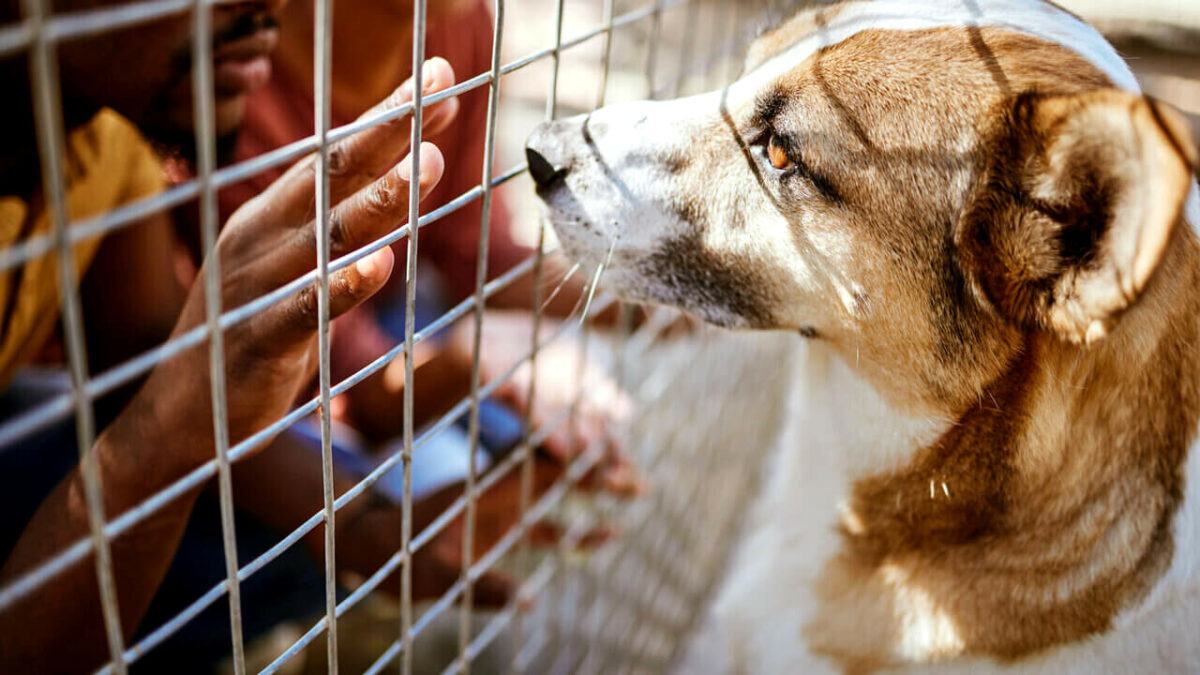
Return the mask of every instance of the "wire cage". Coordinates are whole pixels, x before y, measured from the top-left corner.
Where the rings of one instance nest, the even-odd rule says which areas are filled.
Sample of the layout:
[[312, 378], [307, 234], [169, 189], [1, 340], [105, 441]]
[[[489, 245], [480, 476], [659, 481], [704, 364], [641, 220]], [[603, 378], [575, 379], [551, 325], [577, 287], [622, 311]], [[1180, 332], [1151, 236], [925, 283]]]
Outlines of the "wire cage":
[[[615, 302], [601, 291], [548, 337], [536, 330], [551, 280], [542, 280], [543, 260], [556, 247], [521, 195], [531, 194], [520, 146], [533, 121], [591, 109], [613, 98], [674, 96], [715, 86], [735, 75], [743, 46], [761, 28], [781, 16], [787, 2], [706, 0], [494, 2], [491, 69], [458, 75], [458, 84], [430, 96], [415, 88], [412, 103], [341, 126], [332, 125], [329, 105], [333, 2], [315, 1], [314, 129], [309, 137], [229, 166], [218, 166], [213, 114], [212, 11], [227, 0], [140, 0], [61, 14], [46, 0], [27, 0], [19, 22], [0, 27], [0, 56], [28, 55], [44, 196], [53, 230], [0, 250], [0, 273], [11, 274], [33, 259], [57, 260], [62, 334], [71, 386], [0, 425], [0, 446], [15, 444], [56, 423], [73, 420], [91, 532], [0, 588], [0, 612], [37, 599], [40, 590], [74, 565], [95, 565], [110, 660], [99, 672], [125, 673], [154, 658], [155, 650], [204, 612], [228, 608], [228, 669], [235, 673], [314, 670], [400, 671], [645, 672], [667, 669], [714, 585], [770, 441], [779, 376], [746, 378], [747, 362], [786, 359], [783, 343], [723, 336], [699, 330], [682, 340], [659, 340], [676, 316], [659, 311], [631, 333], [593, 333], [586, 320]], [[102, 372], [91, 373], [73, 248], [82, 242], [113, 234], [152, 214], [198, 202], [203, 253], [213, 252], [219, 234], [217, 190], [264, 171], [284, 166], [312, 152], [315, 156], [316, 269], [240, 306], [221, 307], [219, 266], [204, 267], [205, 323]], [[572, 495], [604, 449], [581, 447], [557, 482], [536, 499], [529, 480], [522, 480], [521, 517], [490, 551], [469, 551], [477, 495], [513, 472], [529, 471], [536, 447], [560, 426], [574, 424], [574, 403], [540, 426], [529, 424], [516, 449], [483, 473], [471, 462], [464, 493], [420, 531], [413, 530], [412, 458], [434, 435], [466, 416], [472, 450], [478, 445], [480, 404], [524, 364], [536, 371], [539, 351], [573, 336], [579, 339], [581, 357], [603, 365], [639, 403], [629, 449], [653, 489], [631, 501]], [[74, 219], [68, 208], [58, 49], [74, 40], [185, 13], [191, 15], [195, 127], [195, 178], [91, 218]], [[94, 404], [105, 395], [138, 381], [159, 365], [195, 347], [208, 351], [216, 455], [144, 501], [120, 513], [106, 513], [98, 466], [90, 451], [99, 431]], [[395, 361], [403, 363], [405, 382], [414, 382], [414, 347], [453, 321], [474, 318], [476, 335], [471, 392], [426, 428], [413, 428], [413, 387], [406, 387], [401, 413], [406, 421], [399, 448], [347, 490], [334, 489], [331, 400]], [[131, 635], [122, 630], [110, 543], [185, 493], [216, 483], [224, 576], [164, 621]], [[310, 288], [317, 289], [319, 392], [248, 438], [229, 438], [224, 341], [209, 339]], [[330, 147], [354, 134], [411, 114], [414, 175], [407, 224], [346, 256], [330, 256]], [[238, 553], [232, 480], [237, 461], [286, 428], [314, 418], [320, 430], [324, 507], [254, 557]], [[330, 276], [396, 241], [406, 246], [405, 323], [402, 340], [369, 365], [338, 382], [330, 371]], [[425, 213], [419, 205], [421, 120], [424, 107], [477, 88], [489, 92], [485, 156], [478, 186]], [[418, 331], [414, 323], [419, 239], [423, 229], [477, 199], [483, 204], [476, 292]], [[321, 531], [324, 537], [323, 612], [253, 644], [243, 636], [249, 605], [241, 590], [265, 567]], [[402, 545], [374, 574], [347, 582], [337, 571], [335, 527], [338, 512], [394, 470], [402, 472]], [[536, 290], [529, 305], [536, 338], [509, 372], [480, 386], [478, 337], [488, 299], [521, 277], [533, 275]], [[464, 561], [458, 581], [432, 603], [412, 602], [411, 560], [459, 515], [465, 517]], [[489, 203], [496, 190], [511, 190], [514, 213], [537, 246], [534, 254], [507, 270], [486, 270]], [[520, 589], [501, 610], [484, 612], [473, 607], [472, 584], [494, 567], [515, 575]], [[412, 75], [419, 82], [426, 57], [424, 0], [414, 3]], [[562, 522], [564, 538], [548, 551], [529, 545], [529, 530], [547, 516]], [[575, 550], [590, 526], [602, 520], [616, 524], [620, 536], [591, 553]], [[395, 572], [403, 578], [399, 602], [381, 601], [376, 588]], [[693, 368], [696, 359], [726, 365], [713, 371]]]
[[[672, 97], [714, 88], [736, 76], [745, 44], [800, 3], [781, 0], [494, 0], [491, 66], [484, 72], [458, 73], [458, 84], [429, 96], [415, 87], [412, 102], [335, 127], [330, 110], [333, 2], [314, 0], [314, 127], [310, 136], [228, 166], [218, 166], [213, 115], [212, 10], [239, 0], [141, 0], [58, 14], [47, 0], [23, 0], [21, 21], [0, 27], [0, 56], [28, 54], [43, 187], [53, 230], [0, 250], [0, 274], [11, 274], [30, 261], [48, 257], [58, 262], [61, 322], [71, 386], [0, 425], [0, 447], [16, 444], [52, 424], [73, 419], [91, 531], [39, 566], [0, 585], [0, 612], [36, 600], [41, 589], [75, 565], [95, 566], [110, 658], [99, 672], [124, 673], [154, 659], [155, 651], [206, 611], [227, 614], [228, 672], [583, 672], [664, 672], [677, 663], [722, 575], [780, 425], [791, 343], [787, 336], [744, 336], [699, 329], [665, 340], [678, 316], [660, 309], [632, 331], [594, 331], [586, 320], [616, 302], [600, 290], [549, 336], [537, 331], [546, 298], [561, 280], [543, 278], [544, 260], [556, 247], [535, 213], [521, 146], [534, 122], [587, 111], [615, 99]], [[218, 241], [217, 190], [315, 153], [316, 269], [240, 306], [220, 307], [221, 270], [205, 266], [205, 323], [102, 372], [91, 373], [72, 247], [190, 202], [198, 202], [204, 253]], [[175, 15], [192, 16], [196, 177], [98, 216], [75, 220], [67, 208], [58, 49], [70, 41]], [[530, 472], [536, 448], [559, 427], [575, 424], [575, 403], [537, 426], [529, 418], [517, 447], [484, 472], [472, 460], [464, 491], [422, 529], [413, 528], [412, 462], [438, 434], [465, 416], [472, 457], [479, 442], [481, 404], [524, 365], [536, 373], [539, 352], [570, 338], [578, 339], [580, 358], [602, 365], [636, 401], [635, 419], [622, 433], [651, 490], [636, 499], [620, 500], [574, 490], [603, 455], [602, 447], [579, 448], [562, 475], [536, 499], [529, 479], [522, 480], [519, 519], [488, 551], [470, 551], [477, 497], [508, 475]], [[105, 513], [98, 466], [89, 450], [98, 436], [94, 402], [187, 350], [200, 348], [209, 354], [215, 455], [152, 496], [122, 513]], [[391, 453], [346, 490], [334, 489], [331, 401], [396, 361], [413, 383], [415, 347], [459, 319], [474, 321], [475, 355], [471, 391], [425, 428], [413, 428], [414, 387], [405, 387], [402, 438]], [[198, 592], [167, 618], [130, 636], [122, 630], [109, 543], [183, 495], [215, 482], [224, 566], [223, 579]], [[248, 438], [229, 438], [224, 341], [210, 339], [313, 287], [318, 303], [318, 392]], [[414, 175], [407, 224], [347, 255], [331, 257], [330, 147], [345, 138], [411, 114]], [[314, 420], [319, 431], [324, 507], [253, 555], [240, 553], [236, 541], [233, 475], [238, 461], [288, 427]], [[330, 276], [399, 241], [405, 248], [405, 318], [402, 336], [382, 356], [338, 381], [330, 369]], [[484, 159], [478, 185], [436, 208], [422, 210], [418, 197], [422, 115], [425, 107], [477, 89], [488, 93]], [[418, 330], [415, 325], [419, 244], [424, 230], [476, 200], [483, 205], [474, 293]], [[251, 608], [241, 592], [261, 571], [314, 535], [323, 537], [322, 610], [253, 641], [243, 637]], [[374, 574], [347, 580], [337, 570], [335, 522], [348, 503], [373, 493], [390, 472], [401, 471], [401, 545]], [[533, 277], [532, 342], [508, 372], [481, 385], [478, 354], [487, 301], [523, 277]], [[463, 564], [456, 581], [433, 602], [412, 602], [412, 559], [460, 515], [465, 520]], [[486, 270], [489, 215], [493, 194], [503, 190], [536, 252], [507, 270]], [[520, 588], [499, 611], [475, 608], [472, 586], [486, 572], [499, 569], [515, 577]], [[426, 56], [426, 1], [414, 2], [412, 76], [419, 82]], [[530, 530], [546, 517], [556, 519], [565, 534], [555, 547], [544, 550], [530, 544]], [[576, 547], [597, 522], [613, 523], [619, 535], [598, 548], [583, 552]], [[379, 586], [397, 572], [403, 581], [398, 601], [380, 598]], [[579, 377], [573, 401], [590, 385]]]

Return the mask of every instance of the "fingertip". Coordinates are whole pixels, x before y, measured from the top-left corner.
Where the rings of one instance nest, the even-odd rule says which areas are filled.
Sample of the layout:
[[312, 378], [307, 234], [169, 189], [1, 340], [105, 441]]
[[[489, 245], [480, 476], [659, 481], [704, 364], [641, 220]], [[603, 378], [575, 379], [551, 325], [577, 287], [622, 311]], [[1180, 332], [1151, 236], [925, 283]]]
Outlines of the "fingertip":
[[592, 549], [609, 542], [621, 536], [622, 532], [619, 526], [613, 523], [604, 522], [598, 525], [583, 536], [577, 547], [583, 550]]
[[642, 497], [649, 491], [649, 483], [630, 466], [619, 466], [608, 469], [604, 472], [602, 479], [605, 490], [618, 496], [627, 497]]
[[[433, 57], [426, 60], [422, 69], [422, 94], [427, 95], [440, 91], [454, 85], [456, 80], [452, 65], [445, 59], [441, 57]], [[395, 90], [388, 100], [388, 107], [395, 107], [410, 102], [414, 97], [414, 76], [410, 76]]]
[[529, 591], [518, 592], [517, 601], [517, 608], [520, 613], [526, 614], [532, 611], [537, 606], [537, 597], [536, 593]]
[[427, 60], [425, 66], [429, 70], [429, 75], [426, 81], [429, 83], [425, 91], [429, 93], [447, 88], [455, 84], [456, 78], [453, 67], [448, 60], [438, 55]]
[[363, 279], [374, 285], [382, 285], [390, 275], [394, 264], [394, 255], [390, 247], [386, 246], [355, 262], [356, 269]]
[[540, 447], [551, 458], [558, 464], [565, 464], [571, 459], [570, 440], [558, 431], [554, 431], [543, 443]]
[[445, 159], [439, 148], [433, 143], [426, 141], [421, 143], [421, 157], [420, 161], [421, 171], [419, 179], [422, 187], [430, 187], [441, 179], [445, 168]]

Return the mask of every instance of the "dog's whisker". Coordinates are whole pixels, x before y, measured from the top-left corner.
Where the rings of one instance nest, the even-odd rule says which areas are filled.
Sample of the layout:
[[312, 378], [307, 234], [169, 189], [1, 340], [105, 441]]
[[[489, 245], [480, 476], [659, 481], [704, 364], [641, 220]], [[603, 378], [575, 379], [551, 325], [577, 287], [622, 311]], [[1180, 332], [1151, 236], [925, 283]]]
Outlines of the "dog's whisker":
[[538, 309], [539, 312], [544, 312], [545, 308], [550, 304], [572, 277], [581, 267], [581, 263], [576, 262], [565, 274], [559, 281], [557, 285]]
[[585, 293], [580, 295], [576, 302], [571, 309], [565, 316], [564, 321], [568, 321], [572, 318], [583, 303], [586, 297]]
[[612, 256], [615, 249], [616, 244], [619, 239], [619, 234], [610, 242], [610, 246], [607, 253], [604, 261], [602, 264], [603, 267], [608, 267]]
[[588, 314], [603, 271], [610, 261], [617, 242], [617, 237], [611, 241], [609, 249], [603, 261], [597, 265], [592, 281], [592, 283], [587, 295], [587, 299], [580, 320], [581, 324], [587, 320]]
[[597, 267], [594, 274], [591, 285], [586, 296], [587, 299], [580, 317], [580, 325], [587, 320], [590, 309], [600, 278], [602, 272], [604, 268], [604, 263], [600, 263]]

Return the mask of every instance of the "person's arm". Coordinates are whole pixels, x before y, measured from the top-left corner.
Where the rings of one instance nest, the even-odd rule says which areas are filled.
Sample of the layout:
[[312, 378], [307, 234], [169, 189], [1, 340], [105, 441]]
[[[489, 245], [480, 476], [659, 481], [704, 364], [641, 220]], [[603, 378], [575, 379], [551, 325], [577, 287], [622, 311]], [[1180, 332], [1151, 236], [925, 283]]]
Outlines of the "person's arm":
[[[319, 452], [292, 437], [285, 435], [276, 439], [266, 450], [236, 466], [233, 471], [234, 495], [238, 508], [280, 533], [290, 533], [324, 507], [322, 462]], [[337, 574], [354, 573], [363, 578], [371, 576], [393, 555], [401, 549], [402, 509], [384, 499], [376, 499], [369, 490], [345, 505], [335, 514]], [[413, 597], [415, 601], [434, 599], [446, 591], [460, 576], [462, 555], [446, 556], [446, 543], [436, 543], [450, 537], [462, 538], [461, 526], [450, 526], [414, 556]], [[423, 497], [413, 503], [413, 532], [420, 533], [462, 493], [461, 484]], [[325, 552], [323, 523], [304, 536], [302, 542], [314, 560], [321, 561]], [[354, 485], [354, 479], [341, 473], [335, 465], [335, 495], [341, 496]], [[399, 597], [399, 576], [394, 574], [380, 589]], [[514, 522], [513, 508], [505, 511]]]
[[173, 252], [178, 245], [169, 214], [164, 212], [149, 217], [139, 224], [123, 228], [105, 237], [81, 282], [81, 296], [87, 340], [89, 366], [93, 373], [101, 372], [160, 343], [173, 329], [187, 297], [187, 290], [176, 278]]
[[[101, 477], [106, 517], [116, 517], [214, 456], [207, 342], [159, 365], [131, 402], [97, 440], [91, 451]], [[224, 333], [229, 438], [236, 443], [283, 415], [316, 368], [317, 292], [311, 285]], [[315, 183], [311, 157], [296, 165], [266, 191], [234, 214], [220, 236], [216, 252], [221, 262], [223, 308], [238, 307], [312, 270], [314, 265], [315, 229], [311, 212]], [[90, 555], [0, 614], [0, 657], [30, 672], [76, 671], [100, 664], [106, 653], [96, 573]], [[331, 257], [342, 256], [393, 230], [408, 215], [409, 163], [393, 164], [406, 149], [409, 123], [398, 120], [347, 139], [332, 149], [330, 192], [333, 205]], [[196, 496], [194, 491], [153, 514], [112, 542], [111, 550], [123, 631], [128, 637], [136, 627], [166, 571]], [[89, 532], [80, 469], [74, 470], [41, 505], [0, 572], [0, 583], [6, 584], [38, 567]], [[342, 314], [377, 291], [392, 273], [392, 250], [385, 248], [330, 276], [330, 316]], [[176, 337], [204, 323], [204, 283], [195, 283], [175, 328]], [[421, 194], [425, 195], [441, 176], [444, 161], [434, 146], [422, 147]], [[425, 72], [437, 90], [453, 84], [453, 73], [446, 62], [434, 59]], [[426, 112], [429, 127], [441, 126], [454, 111], [452, 99]], [[393, 108], [412, 98], [408, 82], [382, 106]]]
[[[335, 405], [332, 412], [373, 443], [381, 444], [403, 433], [403, 415], [397, 413], [402, 407], [403, 387], [403, 360], [402, 356], [369, 376], [342, 396], [346, 405]], [[415, 385], [413, 407], [414, 427], [420, 428], [451, 408], [470, 392], [470, 360], [449, 358], [436, 339], [417, 344], [414, 350], [415, 368], [414, 375]], [[355, 309], [340, 318], [333, 328], [331, 339], [331, 373], [334, 383], [347, 378], [392, 347], [395, 341], [384, 335], [369, 308], [365, 306]]]
[[[277, 439], [267, 450], [237, 465], [233, 472], [234, 492], [238, 507], [281, 533], [289, 533], [323, 508], [323, 479], [320, 453], [285, 436]], [[401, 549], [402, 509], [384, 500], [372, 498], [369, 490], [340, 509], [335, 516], [337, 568], [339, 575], [350, 571], [363, 579], [372, 575]], [[412, 589], [414, 601], [435, 600], [460, 579], [463, 561], [465, 520], [461, 513], [414, 554]], [[514, 469], [478, 497], [472, 563], [485, 556], [521, 519], [522, 470]], [[420, 533], [464, 494], [463, 482], [444, 487], [413, 502], [413, 534]], [[513, 580], [500, 570], [487, 570], [475, 581], [474, 600], [476, 607], [499, 607], [509, 601], [515, 588]], [[540, 453], [535, 456], [531, 495], [535, 501], [566, 474], [564, 464]], [[537, 523], [529, 532], [533, 543], [555, 545], [563, 532], [551, 523]], [[301, 540], [315, 560], [324, 560], [324, 525], [315, 528]], [[581, 540], [580, 546], [599, 544], [612, 534], [607, 525], [599, 525]], [[397, 598], [400, 594], [400, 569], [380, 584], [379, 589]], [[342, 495], [353, 485], [353, 479], [335, 472], [335, 494]], [[608, 487], [617, 496], [635, 495], [636, 489], [615, 490]], [[579, 482], [585, 489], [597, 484], [590, 475]]]
[[[103, 372], [160, 344], [171, 332], [186, 300], [187, 291], [176, 275], [176, 256], [169, 253], [178, 249], [178, 242], [168, 213], [159, 213], [136, 225], [121, 229], [107, 236], [101, 244], [80, 286], [89, 367], [93, 375]], [[144, 381], [140, 378], [94, 401], [97, 423], [101, 425], [114, 418], [129, 402]]]

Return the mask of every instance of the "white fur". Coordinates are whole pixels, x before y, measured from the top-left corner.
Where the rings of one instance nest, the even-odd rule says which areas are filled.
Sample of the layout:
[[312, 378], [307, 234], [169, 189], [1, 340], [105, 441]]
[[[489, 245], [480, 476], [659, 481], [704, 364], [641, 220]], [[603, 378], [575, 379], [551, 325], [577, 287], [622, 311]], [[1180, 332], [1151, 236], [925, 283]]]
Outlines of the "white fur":
[[846, 5], [835, 14], [828, 24], [749, 73], [731, 86], [731, 98], [740, 98], [742, 88], [757, 90], [805, 60], [821, 48], [837, 44], [865, 30], [885, 30], [908, 31], [947, 27], [990, 27], [1001, 28], [1043, 39], [1072, 49], [1102, 70], [1118, 87], [1133, 92], [1140, 92], [1139, 84], [1126, 64], [1104, 38], [1090, 26], [1067, 13], [1039, 0], [867, 0]]
[[724, 643], [731, 661], [709, 670], [699, 663], [689, 664], [686, 672], [805, 673], [832, 672], [832, 666], [805, 651], [801, 634], [816, 608], [811, 589], [827, 559], [838, 550], [842, 542], [835, 528], [854, 477], [902, 464], [914, 450], [931, 442], [944, 431], [949, 421], [906, 418], [895, 414], [872, 388], [822, 342], [801, 343], [805, 358], [798, 359], [786, 426], [763, 493], [748, 522], [749, 533], [737, 553], [730, 574], [715, 603], [708, 636], [700, 635], [704, 643], [717, 639]]
[[[806, 651], [802, 633], [817, 609], [811, 589], [825, 563], [842, 545], [834, 526], [846, 517], [841, 508], [855, 479], [903, 462], [946, 430], [949, 420], [911, 418], [897, 412], [822, 342], [803, 345], [807, 353], [797, 367], [788, 423], [760, 502], [754, 507], [730, 573], [683, 668], [684, 672], [819, 673], [834, 667]], [[1045, 39], [1075, 51], [1102, 70], [1117, 86], [1134, 93], [1140, 90], [1129, 68], [1097, 32], [1073, 16], [1039, 0], [880, 0], [854, 3], [839, 10], [824, 27], [753, 70], [724, 91], [673, 101], [613, 105], [564, 124], [587, 125], [590, 148], [548, 147], [563, 141], [549, 133], [538, 141], [546, 151], [579, 162], [565, 179], [570, 189], [555, 191], [548, 199], [560, 238], [572, 258], [599, 264], [610, 250], [616, 252], [607, 283], [624, 294], [648, 300], [681, 304], [662, 281], [619, 262], [642, 259], [664, 241], [688, 234], [688, 230], [669, 202], [674, 180], [660, 167], [637, 159], [650, 138], [656, 149], [687, 148], [718, 116], [722, 99], [729, 110], [737, 110], [776, 79], [818, 51], [868, 29], [906, 31], [945, 27], [998, 27]], [[1192, 448], [1186, 464], [1186, 496], [1174, 520], [1176, 547], [1170, 568], [1142, 604], [1116, 617], [1117, 630], [1021, 663], [1027, 672], [1136, 672], [1146, 664], [1183, 671], [1200, 663], [1200, 639], [1178, 645], [1181, 626], [1200, 626], [1200, 587], [1200, 449]], [[734, 251], [766, 273], [777, 271], [809, 292], [828, 284], [849, 314], [854, 314], [853, 250], [839, 235], [823, 232], [804, 248], [772, 244], [787, 240], [787, 221], [765, 203], [741, 205], [754, 210], [755, 237], [733, 237], [721, 227], [704, 232], [706, 249]], [[958, 635], [929, 599], [913, 592], [895, 597], [902, 628], [897, 655], [915, 658], [954, 650]], [[744, 165], [715, 168], [706, 185], [714, 204], [737, 205]], [[1003, 669], [992, 661], [981, 660], [937, 667], [947, 672], [983, 672]], [[738, 320], [716, 308], [687, 306], [710, 321], [732, 325]], [[1200, 226], [1200, 196], [1194, 186], [1188, 205], [1188, 221]], [[931, 500], [954, 495], [955, 485], [931, 483]], [[820, 316], [826, 308], [795, 306], [798, 318]], [[1168, 652], [1183, 662], [1164, 661]]]
[[[838, 673], [833, 663], [806, 651], [802, 633], [817, 608], [810, 590], [825, 562], [842, 544], [834, 528], [853, 478], [904, 461], [906, 453], [928, 442], [944, 429], [944, 421], [905, 418], [895, 414], [843, 361], [818, 342], [798, 344], [806, 353], [797, 364], [788, 420], [761, 496], [747, 521], [747, 534], [735, 554], [730, 572], [678, 672], [690, 673]], [[1010, 668], [989, 660], [961, 660], [945, 665], [912, 667], [912, 672], [981, 673], [1017, 671], [1023, 673], [1082, 673], [1197, 672], [1200, 667], [1200, 640], [1183, 638], [1181, 628], [1200, 626], [1200, 504], [1196, 496], [1200, 480], [1200, 443], [1194, 443], [1185, 466], [1187, 495], [1175, 518], [1176, 551], [1170, 569], [1140, 606], [1116, 617], [1112, 631], [1087, 641], [1059, 648]], [[905, 637], [914, 651], [954, 639], [953, 627], [940, 620], [934, 606], [910, 597]]]
[[[841, 519], [840, 508], [854, 479], [894, 464], [944, 429], [947, 421], [910, 419], [895, 413], [837, 357], [813, 342], [796, 372], [789, 419], [763, 493], [747, 524], [747, 535], [735, 555], [731, 570], [682, 665], [683, 672], [796, 673], [837, 672], [832, 663], [806, 652], [801, 631], [816, 610], [810, 588], [826, 561], [841, 544], [833, 526]], [[1194, 442], [1186, 462], [1185, 497], [1174, 520], [1175, 552], [1170, 568], [1142, 604], [1121, 613], [1109, 633], [1020, 662], [1021, 673], [1099, 673], [1200, 672], [1200, 640], [1188, 637], [1200, 624], [1200, 450]], [[826, 27], [750, 72], [730, 89], [731, 99], [749, 96], [818, 50], [868, 29], [914, 30], [944, 26], [997, 26], [1056, 42], [1075, 51], [1105, 72], [1116, 85], [1133, 93], [1141, 90], [1126, 64], [1095, 30], [1061, 10], [1036, 0], [933, 0], [926, 2], [882, 1], [857, 3], [840, 11]], [[911, 641], [914, 652], [954, 640], [953, 630], [917, 597], [909, 598], [901, 648]], [[922, 672], [998, 672], [1012, 669], [986, 659], [913, 669]], [[1200, 226], [1200, 192], [1193, 184], [1185, 217], [1194, 226]]]

